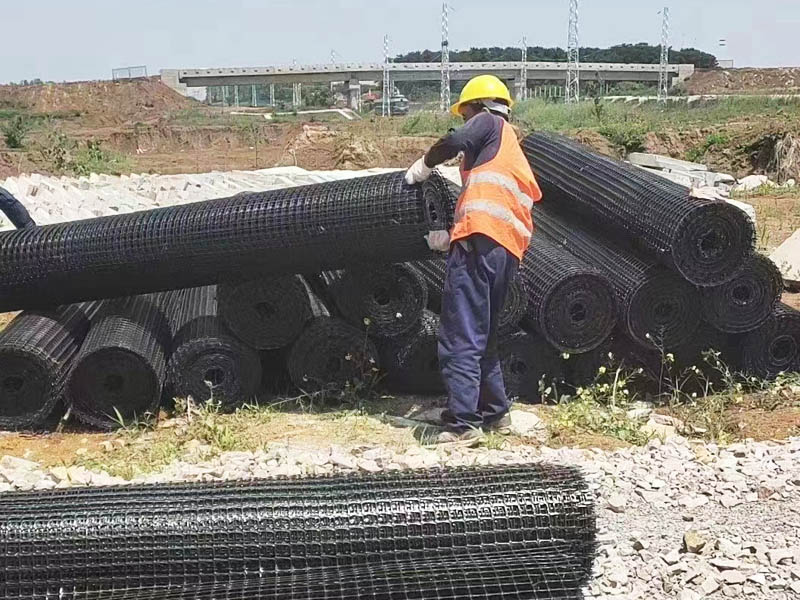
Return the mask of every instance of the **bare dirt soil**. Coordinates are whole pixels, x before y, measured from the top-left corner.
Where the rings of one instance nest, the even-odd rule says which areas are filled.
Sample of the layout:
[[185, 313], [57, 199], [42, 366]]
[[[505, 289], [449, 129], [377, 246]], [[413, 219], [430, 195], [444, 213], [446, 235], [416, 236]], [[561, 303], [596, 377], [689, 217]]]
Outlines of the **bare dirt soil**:
[[687, 82], [687, 92], [692, 95], [705, 94], [763, 94], [767, 93], [778, 94], [785, 94], [800, 93], [800, 68], [767, 68], [761, 69], [738, 68], [734, 69], [698, 69]]
[[168, 112], [193, 107], [197, 102], [184, 97], [160, 82], [157, 77], [146, 80], [111, 82], [113, 81], [100, 81], [20, 86], [0, 85], [0, 107], [21, 108], [33, 114], [51, 115], [55, 114], [80, 116], [85, 123], [99, 126], [150, 121], [165, 116]]

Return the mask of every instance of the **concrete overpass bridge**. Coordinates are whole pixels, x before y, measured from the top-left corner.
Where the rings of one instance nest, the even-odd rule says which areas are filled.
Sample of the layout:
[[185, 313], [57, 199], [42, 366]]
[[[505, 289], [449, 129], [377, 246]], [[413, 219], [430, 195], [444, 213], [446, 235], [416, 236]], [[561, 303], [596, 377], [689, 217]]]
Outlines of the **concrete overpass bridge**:
[[[162, 80], [173, 86], [197, 87], [251, 85], [344, 82], [350, 91], [350, 105], [356, 109], [362, 81], [382, 81], [384, 63], [331, 63], [304, 65], [234, 68], [216, 68], [169, 70], [162, 71]], [[522, 80], [522, 63], [518, 61], [505, 62], [450, 62], [450, 80], [467, 80], [477, 75], [490, 73], [496, 75], [510, 84], [516, 96], [520, 95], [522, 88], [538, 81], [566, 81], [567, 64], [555, 62], [528, 62], [526, 82]], [[580, 76], [583, 81], [622, 82], [657, 82], [659, 78], [659, 64], [580, 63]], [[390, 63], [388, 67], [391, 81], [439, 81], [441, 76], [440, 63]], [[694, 73], [694, 65], [675, 65], [668, 66], [668, 72], [672, 83], [687, 79]]]

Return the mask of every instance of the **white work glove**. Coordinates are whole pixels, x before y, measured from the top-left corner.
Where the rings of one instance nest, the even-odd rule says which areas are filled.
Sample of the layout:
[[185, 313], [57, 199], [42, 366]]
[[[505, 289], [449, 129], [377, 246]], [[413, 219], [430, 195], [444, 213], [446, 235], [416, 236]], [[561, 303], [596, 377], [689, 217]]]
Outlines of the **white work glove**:
[[430, 232], [424, 236], [430, 249], [434, 251], [445, 252], [449, 251], [450, 241], [450, 233], [446, 230], [437, 230]]
[[424, 161], [424, 156], [416, 161], [408, 170], [405, 176], [405, 180], [407, 184], [411, 185], [423, 182], [428, 179], [433, 169], [428, 167], [427, 166]]

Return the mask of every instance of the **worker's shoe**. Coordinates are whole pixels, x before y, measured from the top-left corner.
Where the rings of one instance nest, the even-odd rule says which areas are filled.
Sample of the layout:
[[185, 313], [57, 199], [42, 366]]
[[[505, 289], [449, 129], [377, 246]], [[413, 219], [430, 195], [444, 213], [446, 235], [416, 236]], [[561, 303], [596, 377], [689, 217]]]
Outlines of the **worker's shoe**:
[[468, 429], [462, 432], [452, 431], [451, 430], [440, 433], [435, 440], [435, 444], [471, 447], [478, 446], [485, 437], [481, 429]]
[[491, 432], [505, 436], [511, 435], [513, 431], [512, 421], [509, 412], [507, 412], [498, 419], [488, 423], [484, 423], [483, 427], [487, 432]]

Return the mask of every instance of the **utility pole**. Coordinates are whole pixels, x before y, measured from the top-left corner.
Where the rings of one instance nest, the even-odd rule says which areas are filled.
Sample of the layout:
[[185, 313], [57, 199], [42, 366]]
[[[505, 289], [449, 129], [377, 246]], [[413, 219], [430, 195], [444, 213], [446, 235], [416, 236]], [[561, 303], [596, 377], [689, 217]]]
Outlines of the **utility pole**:
[[441, 112], [447, 112], [449, 108], [451, 97], [450, 85], [449, 34], [448, 14], [449, 8], [447, 3], [443, 1], [442, 8], [442, 33], [441, 56], [441, 77], [440, 100], [440, 108]]
[[528, 97], [528, 78], [527, 55], [528, 46], [527, 43], [527, 38], [523, 35], [522, 42], [522, 49], [520, 81], [520, 100], [526, 100]]
[[669, 60], [669, 7], [665, 7], [663, 11], [661, 49], [659, 76], [658, 102], [663, 103], [667, 102], [669, 91], [669, 76], [668, 72]]
[[389, 39], [388, 35], [384, 35], [383, 46], [383, 54], [384, 59], [383, 64], [382, 103], [381, 112], [382, 116], [390, 116], [391, 112], [390, 101], [391, 90], [390, 92], [389, 59]]
[[[293, 98], [292, 103], [294, 109], [300, 108], [302, 104], [302, 100], [301, 83], [297, 82], [298, 83], [293, 83]], [[293, 61], [293, 66], [297, 66], [297, 62], [295, 58]]]
[[565, 90], [565, 99], [566, 103], [576, 103], [580, 101], [580, 68], [579, 45], [578, 1], [579, 0], [570, 0], [569, 9], [569, 21], [567, 51], [567, 76]]

